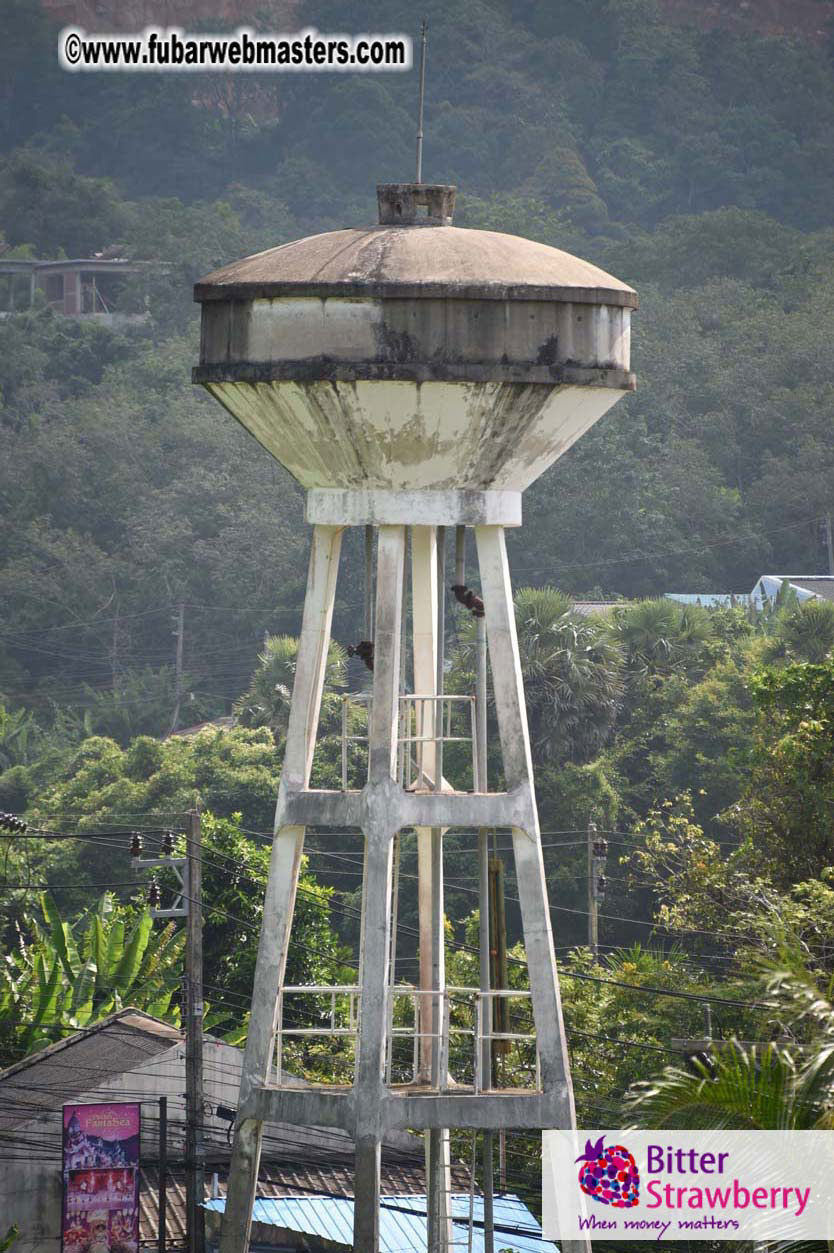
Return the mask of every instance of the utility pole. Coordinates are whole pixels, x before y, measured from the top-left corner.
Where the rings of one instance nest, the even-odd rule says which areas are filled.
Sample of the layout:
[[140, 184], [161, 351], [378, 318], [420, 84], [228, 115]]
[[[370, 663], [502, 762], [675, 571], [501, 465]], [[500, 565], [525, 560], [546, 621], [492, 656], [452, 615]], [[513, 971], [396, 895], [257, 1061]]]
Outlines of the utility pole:
[[[489, 889], [491, 948], [491, 982], [493, 989], [507, 989], [509, 984], [507, 949], [507, 936], [503, 862], [498, 856], [496, 847], [494, 856], [489, 863]], [[509, 1041], [504, 1037], [492, 1041], [492, 1085], [497, 1089], [504, 1080], [505, 1056], [509, 1049]], [[509, 999], [503, 996], [493, 997], [492, 1021], [493, 1029], [502, 1037], [510, 1031]], [[498, 1133], [499, 1161], [499, 1193], [506, 1193], [506, 1132], [501, 1128]]]
[[588, 944], [594, 956], [598, 956], [599, 941], [598, 928], [598, 907], [600, 900], [604, 899], [606, 884], [604, 873], [608, 848], [607, 840], [599, 836], [595, 821], [591, 819], [588, 824], [587, 835], [587, 881], [588, 903]]
[[177, 639], [176, 653], [175, 686], [175, 704], [170, 733], [171, 735], [177, 730], [179, 723], [182, 691], [183, 650], [184, 628], [184, 601], [179, 601], [178, 606], [175, 635]]
[[[199, 809], [188, 814], [187, 848], [185, 857], [175, 855], [175, 833], [167, 830], [162, 837], [159, 856], [144, 859], [142, 833], [134, 830], [129, 839], [130, 856], [135, 870], [169, 869], [178, 881], [173, 902], [169, 907], [160, 908], [160, 889], [154, 876], [149, 886], [147, 899], [153, 919], [185, 918], [186, 922], [186, 942], [184, 992], [186, 1035], [186, 1225], [188, 1253], [204, 1253], [203, 1214], [200, 1204], [203, 1199], [202, 1135], [199, 1130], [203, 1114], [202, 1081], [202, 975], [201, 834]], [[167, 1211], [167, 1097], [159, 1099], [159, 1176], [158, 1253], [165, 1253]]]
[[167, 1237], [167, 1097], [161, 1096], [159, 1100], [158, 1154], [159, 1158], [158, 1167], [159, 1174], [158, 1191], [158, 1253], [166, 1253]]
[[[496, 991], [508, 988], [509, 979], [508, 968], [504, 873], [504, 865], [496, 850], [489, 863], [490, 890], [489, 895], [491, 949], [491, 986]], [[509, 1014], [509, 999], [501, 995], [492, 997], [494, 1002], [492, 1017], [493, 1030], [499, 1038], [492, 1040], [493, 1086], [497, 1088], [503, 1076], [503, 1060], [499, 1071], [499, 1059], [505, 1056], [509, 1048], [509, 1041], [504, 1037], [510, 1031]]]
[[597, 834], [597, 829], [594, 821], [590, 819], [587, 830], [587, 888], [588, 910], [588, 944], [595, 958], [598, 953], [598, 921], [597, 900], [595, 886], [595, 874], [593, 849]]
[[111, 678], [113, 690], [115, 694], [118, 678], [118, 655], [119, 633], [119, 611], [118, 598], [116, 598], [115, 603], [113, 622], [111, 652]]
[[202, 845], [201, 816], [199, 807], [190, 812], [187, 842], [187, 889], [188, 904], [186, 954], [186, 1126], [185, 1149], [186, 1185], [186, 1228], [189, 1253], [204, 1253], [204, 1218], [202, 1204], [204, 1197], [204, 1170], [202, 1125], [204, 1114], [203, 1087], [203, 999], [202, 948]]
[[828, 562], [828, 569], [829, 575], [834, 576], [834, 541], [832, 538], [832, 517], [830, 513], [826, 513], [825, 520], [826, 539]]

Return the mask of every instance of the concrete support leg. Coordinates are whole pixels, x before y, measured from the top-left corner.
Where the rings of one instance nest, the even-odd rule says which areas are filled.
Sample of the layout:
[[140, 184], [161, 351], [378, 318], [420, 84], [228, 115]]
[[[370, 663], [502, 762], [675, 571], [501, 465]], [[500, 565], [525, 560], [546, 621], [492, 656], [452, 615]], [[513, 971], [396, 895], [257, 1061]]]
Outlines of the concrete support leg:
[[[574, 1103], [558, 981], [538, 820], [536, 816], [529, 831], [513, 829], [514, 856], [543, 1088], [560, 1092], [559, 1127], [576, 1127]], [[518, 643], [504, 531], [502, 527], [476, 527], [476, 535], [496, 707], [507, 788], [529, 787], [531, 812], [536, 815], [531, 754]], [[587, 1242], [579, 1241], [574, 1250], [590, 1248]]]
[[426, 1132], [427, 1221], [427, 1239], [428, 1253], [452, 1253], [453, 1239], [451, 1204], [451, 1189], [450, 1130], [445, 1128]]
[[[243, 1111], [254, 1092], [268, 1082], [274, 1049], [279, 986], [283, 978], [304, 836], [304, 827], [278, 827], [273, 843], [254, 981], [251, 1015], [241, 1079], [239, 1109]], [[309, 784], [327, 658], [341, 542], [341, 528], [316, 526], [314, 532], [284, 762], [279, 793], [278, 816], [283, 793]], [[220, 1245], [221, 1253], [244, 1253], [248, 1250], [261, 1147], [262, 1123], [242, 1116], [236, 1126]]]
[[[429, 1253], [451, 1253], [453, 1238], [451, 1200], [450, 1132], [447, 1127], [425, 1132], [426, 1177], [427, 1183], [427, 1228]], [[445, 948], [442, 858], [443, 829], [431, 828], [432, 908], [432, 988], [436, 993], [445, 991]], [[447, 1075], [440, 1070], [447, 1050], [441, 1048], [440, 1032], [442, 1032], [445, 1018], [443, 998], [438, 995], [434, 998], [433, 1028], [436, 1033], [432, 1041], [431, 1066], [431, 1086], [442, 1091], [447, 1085]]]
[[[436, 694], [438, 602], [436, 528], [418, 525], [412, 531], [412, 591], [414, 691], [416, 695], [428, 696]], [[433, 853], [431, 828], [417, 828], [418, 862], [419, 985], [422, 990], [433, 988]], [[420, 737], [433, 735], [435, 712], [433, 702], [415, 703], [417, 773], [422, 787], [435, 778], [436, 758], [434, 741], [419, 743]], [[431, 1078], [433, 1024], [435, 1016], [432, 996], [421, 997], [419, 1009], [421, 1036], [419, 1054], [418, 1082], [429, 1083]]]
[[405, 528], [388, 526], [379, 529], [373, 695], [369, 735], [369, 780], [366, 792], [365, 859], [363, 886], [360, 969], [362, 981], [359, 1010], [359, 1046], [355, 1077], [356, 1151], [354, 1223], [354, 1247], [364, 1253], [379, 1253], [380, 1164], [388, 1003], [392, 889], [393, 839], [396, 829], [396, 775], [403, 574], [404, 570]]
[[[412, 532], [413, 662], [415, 695], [437, 695], [439, 598], [437, 532], [434, 527], [416, 526]], [[421, 989], [442, 992], [445, 988], [445, 949], [443, 923], [442, 829], [417, 827], [418, 857], [419, 973]], [[428, 1208], [428, 1247], [431, 1253], [447, 1253], [452, 1241], [449, 1130], [441, 1129], [425, 1132], [425, 1152]], [[438, 1087], [447, 1079], [439, 1073], [440, 1047], [439, 1035], [443, 1020], [441, 997], [426, 994], [420, 1001], [420, 1031], [424, 1033], [420, 1041], [418, 1081]], [[434, 741], [417, 745], [418, 772], [423, 786], [440, 788], [443, 782], [437, 778], [439, 763]], [[417, 703], [417, 736], [431, 736], [439, 723], [434, 702]]]
[[[380, 1170], [382, 1130], [381, 1115], [388, 1011], [393, 832], [380, 822], [367, 830], [363, 888], [361, 959], [362, 983], [359, 1016], [359, 1049], [356, 1070], [356, 1114], [354, 1232], [354, 1248], [379, 1253]], [[375, 673], [379, 654], [375, 648]]]
[[367, 1137], [357, 1137], [355, 1146], [354, 1205], [354, 1248], [376, 1252], [380, 1246], [379, 1224], [380, 1200], [381, 1141], [375, 1134]]

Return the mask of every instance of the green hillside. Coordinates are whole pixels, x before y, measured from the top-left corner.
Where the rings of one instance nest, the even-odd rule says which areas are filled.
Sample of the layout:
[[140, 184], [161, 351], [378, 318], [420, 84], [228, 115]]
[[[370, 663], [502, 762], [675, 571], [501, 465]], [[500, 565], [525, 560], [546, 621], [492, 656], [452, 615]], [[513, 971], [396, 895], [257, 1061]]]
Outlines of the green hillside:
[[[828, 346], [834, 169], [834, 69], [828, 47], [798, 40], [741, 38], [663, 24], [653, 0], [431, 5], [426, 176], [460, 185], [460, 223], [519, 232], [590, 257], [640, 289], [634, 356], [640, 387], [528, 494], [528, 527], [514, 554], [517, 581], [628, 597], [674, 589], [747, 591], [763, 569], [824, 570], [821, 518], [832, 506], [829, 406], [834, 371]], [[10, 249], [40, 256], [82, 255], [119, 242], [128, 256], [165, 262], [151, 283], [151, 322], [122, 335], [59, 321], [44, 312], [0, 324], [0, 483], [5, 517], [0, 572], [4, 640], [0, 684], [17, 698], [89, 704], [83, 683], [106, 688], [116, 673], [162, 667], [173, 659], [170, 613], [180, 598], [188, 602], [186, 666], [199, 682], [199, 714], [216, 711], [243, 686], [264, 629], [294, 630], [305, 541], [299, 493], [188, 381], [198, 336], [189, 285], [204, 270], [234, 257], [311, 232], [372, 220], [375, 182], [408, 177], [413, 163], [414, 79], [410, 74], [242, 76], [65, 75], [54, 62], [54, 30], [23, 0], [5, 0], [7, 38], [0, 53], [0, 228]], [[374, 27], [375, 5], [314, 4], [304, 11], [321, 30]], [[386, 8], [388, 29], [411, 29], [408, 5]], [[357, 604], [343, 605], [349, 635]]]
[[[548, 875], [582, 1117], [613, 1119], [630, 1084], [664, 1062], [669, 1039], [700, 1031], [702, 995], [722, 994], [716, 1033], [763, 1039], [782, 1032], [789, 1006], [757, 1018], [760, 961], [779, 957], [825, 991], [832, 969], [834, 606], [782, 596], [775, 610], [752, 619], [738, 608], [708, 612], [650, 600], [666, 592], [748, 592], [762, 572], [826, 573], [825, 519], [834, 513], [834, 40], [703, 30], [668, 20], [656, 0], [430, 0], [424, 176], [458, 185], [458, 224], [522, 234], [588, 258], [639, 289], [632, 354], [639, 385], [526, 494], [525, 527], [510, 540]], [[16, 953], [0, 987], [0, 1064], [66, 1028], [69, 1017], [32, 1032], [42, 971], [62, 920], [31, 917], [45, 883], [70, 918], [110, 884], [122, 902], [99, 907], [107, 926], [136, 925], [125, 831], [143, 827], [151, 844], [200, 797], [207, 808], [207, 919], [217, 987], [208, 995], [239, 1029], [248, 997], [266, 861], [256, 837], [269, 829], [283, 747], [308, 548], [301, 489], [189, 379], [200, 337], [191, 284], [220, 263], [308, 234], [375, 220], [375, 183], [410, 179], [414, 168], [415, 74], [173, 75], [63, 74], [55, 58], [55, 29], [29, 0], [0, 0], [0, 257], [80, 257], [106, 249], [151, 264], [123, 298], [149, 316], [118, 329], [56, 316], [44, 304], [0, 318], [0, 809], [21, 813], [56, 839], [4, 840], [5, 941]], [[304, 876], [306, 938], [292, 976], [340, 982], [359, 931], [361, 845], [346, 835], [338, 847], [313, 840]], [[449, 977], [473, 983], [473, 834], [455, 833], [448, 840]], [[303, 5], [303, 21], [322, 31], [417, 31], [414, 5], [324, 0]], [[338, 786], [340, 693], [368, 678], [337, 646], [332, 654], [315, 785]], [[585, 831], [592, 816], [611, 843], [599, 963], [587, 951]], [[362, 535], [349, 535], [333, 633], [342, 647], [362, 633]], [[472, 690], [472, 619], [452, 605], [447, 621], [450, 690]], [[413, 977], [416, 853], [403, 842], [401, 974]], [[234, 714], [240, 725], [173, 739], [176, 637], [181, 612], [184, 635], [179, 727]], [[577, 614], [573, 599], [638, 600], [607, 618]], [[511, 870], [507, 871], [510, 945], [521, 937]], [[151, 992], [176, 1010], [168, 969]], [[520, 982], [524, 951], [516, 946], [509, 970]], [[28, 960], [25, 997], [9, 989]], [[95, 934], [99, 923], [85, 914], [75, 934]], [[597, 1048], [620, 1035], [633, 1052]], [[0, 309], [9, 307], [9, 285], [0, 275]], [[469, 768], [449, 750], [448, 771]]]

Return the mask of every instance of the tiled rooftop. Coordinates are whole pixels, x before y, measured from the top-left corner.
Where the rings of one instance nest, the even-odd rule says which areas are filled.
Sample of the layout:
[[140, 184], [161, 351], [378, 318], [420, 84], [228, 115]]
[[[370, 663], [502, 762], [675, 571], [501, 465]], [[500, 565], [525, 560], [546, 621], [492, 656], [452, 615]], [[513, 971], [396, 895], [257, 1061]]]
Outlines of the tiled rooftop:
[[[350, 1202], [352, 1212], [353, 1190], [353, 1165], [303, 1165], [262, 1161], [259, 1173], [258, 1195], [261, 1201], [271, 1201], [283, 1198], [335, 1198]], [[167, 1246], [171, 1251], [185, 1249], [185, 1176], [180, 1166], [168, 1171], [166, 1217]], [[143, 1165], [141, 1173], [140, 1204], [140, 1243], [146, 1247], [156, 1245], [158, 1236], [159, 1173], [156, 1165]], [[385, 1195], [420, 1198], [425, 1204], [425, 1176], [421, 1166], [387, 1161], [383, 1155], [382, 1188]], [[469, 1177], [465, 1167], [454, 1165], [452, 1171], [452, 1187], [462, 1192], [469, 1188]], [[221, 1198], [226, 1194], [226, 1164], [218, 1172], [218, 1188]], [[213, 1194], [211, 1170], [206, 1173], [205, 1197], [208, 1202]]]

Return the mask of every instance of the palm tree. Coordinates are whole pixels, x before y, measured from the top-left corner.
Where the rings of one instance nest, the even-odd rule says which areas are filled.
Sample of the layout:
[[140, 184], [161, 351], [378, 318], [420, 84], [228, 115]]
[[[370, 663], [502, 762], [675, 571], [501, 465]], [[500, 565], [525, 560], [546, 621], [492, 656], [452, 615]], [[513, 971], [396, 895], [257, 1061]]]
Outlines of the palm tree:
[[643, 601], [617, 611], [612, 628], [613, 637], [621, 646], [630, 672], [636, 677], [668, 673], [680, 667], [688, 669], [701, 661], [705, 645], [713, 638], [713, 627], [707, 610], [698, 605], [683, 605], [665, 598]]
[[[259, 664], [246, 691], [235, 704], [235, 712], [241, 725], [248, 727], [269, 727], [277, 738], [285, 732], [288, 722], [298, 647], [298, 638], [281, 635], [266, 637], [263, 651], [259, 656]], [[325, 693], [332, 695], [334, 691], [345, 687], [346, 653], [336, 641], [330, 641], [325, 679]], [[325, 698], [323, 705], [323, 722], [327, 722], [329, 701]]]
[[623, 690], [623, 660], [621, 650], [599, 618], [577, 614], [569, 597], [552, 587], [518, 589], [514, 599], [521, 661], [532, 741], [544, 760], [586, 760], [596, 754], [606, 741], [614, 725]]
[[633, 1127], [691, 1129], [775, 1129], [779, 1130], [834, 1129], [834, 1006], [819, 988], [809, 971], [795, 960], [780, 969], [772, 968], [765, 981], [765, 994], [781, 1021], [800, 1027], [805, 1037], [801, 1045], [770, 1044], [746, 1047], [734, 1040], [715, 1051], [708, 1064], [693, 1061], [693, 1072], [669, 1066], [660, 1077], [634, 1087], [625, 1100], [626, 1118]]
[[[764, 989], [781, 1021], [804, 1025], [805, 1042], [798, 1047], [775, 1044], [745, 1047], [735, 1040], [713, 1053], [708, 1062], [692, 1061], [692, 1072], [669, 1066], [659, 1078], [634, 1086], [625, 1101], [625, 1122], [631, 1129], [766, 1130], [794, 1131], [834, 1129], [834, 1006], [831, 1001], [832, 979], [824, 996], [808, 970], [794, 957], [783, 969], [772, 967]], [[834, 1253], [834, 1241], [787, 1240], [752, 1247], [772, 1249], [773, 1253], [813, 1253], [818, 1249]]]
[[[597, 617], [578, 614], [569, 596], [553, 587], [519, 588], [513, 597], [532, 745], [542, 761], [586, 760], [594, 756], [605, 743], [613, 727], [623, 692], [623, 660], [620, 647], [611, 637], [607, 624]], [[476, 625], [470, 614], [460, 616], [456, 626], [458, 644], [453, 654], [448, 690], [469, 691], [473, 687], [476, 652]]]
[[797, 604], [787, 612], [778, 625], [776, 635], [784, 650], [784, 655], [793, 660], [819, 664], [826, 660], [834, 648], [834, 602], [814, 598]]

